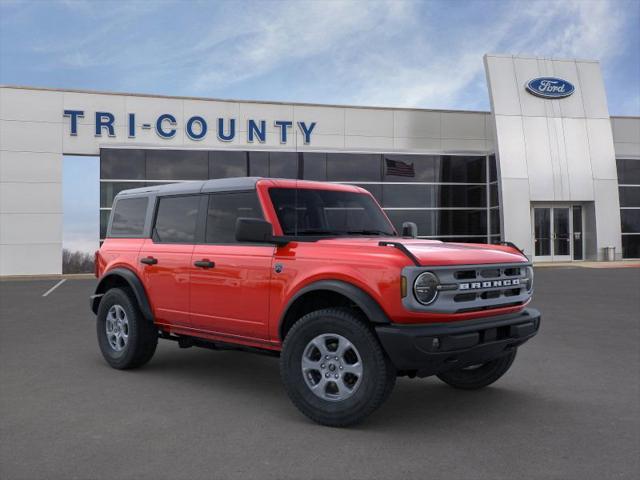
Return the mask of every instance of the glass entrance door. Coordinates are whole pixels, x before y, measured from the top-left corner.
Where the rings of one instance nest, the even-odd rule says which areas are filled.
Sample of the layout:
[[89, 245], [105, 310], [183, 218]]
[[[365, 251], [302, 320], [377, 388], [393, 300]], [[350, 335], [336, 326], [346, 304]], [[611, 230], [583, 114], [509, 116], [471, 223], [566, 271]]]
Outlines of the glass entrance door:
[[552, 261], [571, 261], [571, 239], [570, 208], [566, 207], [552, 207], [553, 227], [552, 234], [553, 242]]
[[535, 261], [564, 261], [579, 260], [583, 259], [582, 216], [582, 206], [534, 206], [533, 211], [534, 257]]
[[538, 260], [543, 260], [551, 261], [551, 207], [544, 207], [542, 208], [534, 208], [534, 257]]

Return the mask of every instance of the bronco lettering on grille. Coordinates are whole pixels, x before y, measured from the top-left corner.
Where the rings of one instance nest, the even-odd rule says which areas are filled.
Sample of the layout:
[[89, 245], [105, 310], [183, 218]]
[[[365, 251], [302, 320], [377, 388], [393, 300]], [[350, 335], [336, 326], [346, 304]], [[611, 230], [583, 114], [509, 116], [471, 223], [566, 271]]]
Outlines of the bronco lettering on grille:
[[511, 286], [515, 286], [520, 285], [520, 279], [506, 279], [504, 280], [497, 280], [489, 281], [475, 282], [463, 283], [459, 284], [459, 290], [473, 290], [477, 289], [490, 288]]

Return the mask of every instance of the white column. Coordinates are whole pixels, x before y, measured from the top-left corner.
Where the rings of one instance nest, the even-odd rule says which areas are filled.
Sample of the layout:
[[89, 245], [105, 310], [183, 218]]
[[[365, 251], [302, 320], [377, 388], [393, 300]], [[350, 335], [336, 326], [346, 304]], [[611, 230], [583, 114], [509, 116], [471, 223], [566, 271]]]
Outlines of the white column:
[[62, 93], [56, 92], [0, 88], [0, 275], [61, 274], [62, 228], [62, 112], [63, 108]]

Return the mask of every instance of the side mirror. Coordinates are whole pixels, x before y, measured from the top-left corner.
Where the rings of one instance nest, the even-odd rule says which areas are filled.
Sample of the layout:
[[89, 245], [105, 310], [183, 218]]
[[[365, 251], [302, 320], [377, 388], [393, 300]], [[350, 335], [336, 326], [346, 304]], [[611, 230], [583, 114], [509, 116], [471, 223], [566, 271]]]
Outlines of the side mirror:
[[418, 234], [418, 229], [416, 223], [412, 222], [404, 222], [402, 225], [402, 236], [405, 237], [416, 238]]
[[274, 237], [272, 231], [272, 224], [262, 219], [239, 217], [236, 222], [236, 240], [240, 242], [255, 243], [273, 243], [279, 245], [283, 245], [289, 242], [279, 237]]

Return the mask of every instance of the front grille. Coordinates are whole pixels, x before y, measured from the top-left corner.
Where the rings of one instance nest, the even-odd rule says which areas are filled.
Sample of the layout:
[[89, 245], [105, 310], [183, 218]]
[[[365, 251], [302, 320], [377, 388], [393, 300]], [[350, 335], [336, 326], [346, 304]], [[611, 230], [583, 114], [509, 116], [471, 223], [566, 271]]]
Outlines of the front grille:
[[422, 305], [410, 294], [402, 300], [405, 306], [411, 310], [450, 313], [456, 313], [485, 310], [495, 308], [520, 305], [526, 303], [530, 297], [530, 289], [527, 271], [531, 264], [502, 264], [498, 265], [471, 265], [447, 267], [406, 267], [402, 273], [407, 277], [408, 284], [412, 285], [418, 275], [425, 271], [430, 271], [439, 277], [440, 287], [436, 300], [428, 306]]
[[[500, 294], [500, 292], [498, 291], [488, 291], [480, 293], [480, 297], [483, 299], [490, 299], [499, 298]], [[505, 292], [505, 296], [506, 294], [508, 292]]]
[[479, 272], [481, 277], [484, 278], [495, 278], [500, 277], [501, 273], [500, 269], [488, 269], [486, 270], [482, 270]]
[[476, 299], [476, 294], [459, 294], [455, 295], [454, 300], [456, 302], [463, 302], [472, 301]]
[[474, 270], [469, 270], [465, 271], [458, 271], [454, 274], [456, 278], [456, 279], [463, 280], [471, 280], [476, 278], [476, 271]]

